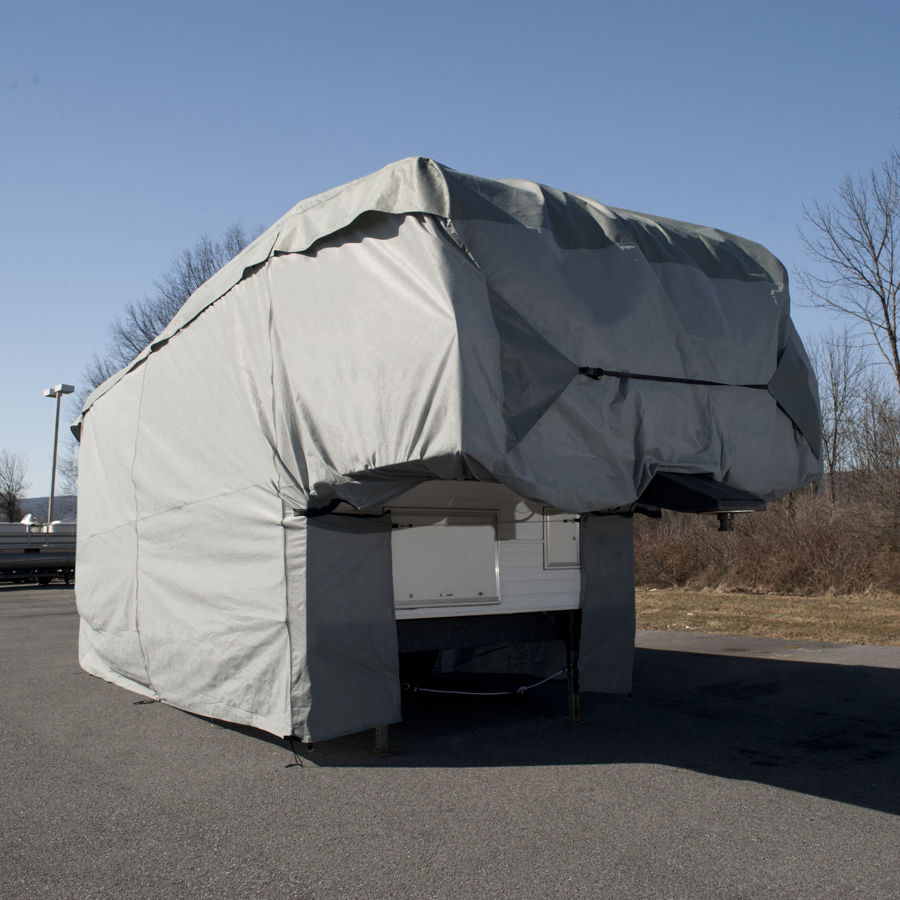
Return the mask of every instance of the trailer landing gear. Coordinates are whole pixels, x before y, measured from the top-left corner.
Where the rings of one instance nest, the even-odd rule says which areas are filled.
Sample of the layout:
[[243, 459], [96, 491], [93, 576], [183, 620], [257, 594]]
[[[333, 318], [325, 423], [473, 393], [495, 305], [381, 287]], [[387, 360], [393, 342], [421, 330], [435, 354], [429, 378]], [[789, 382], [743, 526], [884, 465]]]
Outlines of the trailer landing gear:
[[577, 724], [581, 723], [580, 708], [579, 675], [578, 671], [580, 628], [580, 612], [570, 611], [568, 617], [568, 625], [566, 637], [566, 672], [567, 676], [569, 724]]
[[389, 739], [388, 724], [381, 726], [376, 726], [374, 730], [374, 752], [376, 756], [385, 756], [390, 753], [389, 746]]

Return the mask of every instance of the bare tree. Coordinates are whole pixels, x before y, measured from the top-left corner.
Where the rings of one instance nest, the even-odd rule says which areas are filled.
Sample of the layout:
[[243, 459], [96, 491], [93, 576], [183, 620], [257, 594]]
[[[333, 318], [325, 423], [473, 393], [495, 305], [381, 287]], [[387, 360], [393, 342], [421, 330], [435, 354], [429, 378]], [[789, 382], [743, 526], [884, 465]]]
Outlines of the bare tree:
[[169, 269], [153, 282], [153, 292], [138, 302], [129, 303], [120, 317], [110, 324], [110, 342], [103, 355], [96, 354], [85, 371], [88, 392], [133, 360], [168, 324], [190, 295], [247, 245], [252, 238], [239, 224], [233, 224], [220, 239], [213, 241], [204, 233], [191, 248], [183, 251], [172, 259]]
[[[70, 406], [71, 418], [77, 417], [88, 395], [108, 378], [127, 365], [165, 328], [191, 294], [243, 249], [263, 229], [258, 227], [252, 235], [239, 224], [232, 224], [220, 239], [214, 240], [203, 234], [192, 247], [174, 256], [169, 267], [152, 285], [153, 291], [140, 301], [129, 303], [121, 315], [110, 324], [108, 345], [102, 353], [95, 353], [83, 372], [80, 390], [73, 396]], [[64, 490], [72, 493], [77, 490], [77, 441], [69, 434], [59, 465]]]
[[872, 338], [876, 349], [891, 370], [900, 396], [900, 352], [898, 348], [898, 291], [900, 284], [900, 154], [895, 148], [882, 166], [861, 176], [845, 176], [837, 189], [834, 203], [804, 205], [803, 216], [806, 225], [801, 230], [801, 238], [811, 259], [824, 266], [826, 275], [800, 272], [800, 280], [814, 306], [830, 309], [853, 317]]
[[26, 465], [23, 458], [16, 454], [10, 453], [5, 450], [0, 450], [0, 513], [5, 521], [17, 522], [23, 517], [20, 505], [28, 485], [25, 479]]
[[864, 386], [870, 365], [866, 351], [845, 328], [841, 333], [827, 332], [809, 342], [808, 349], [816, 374], [819, 386], [822, 421], [823, 461], [829, 495], [832, 502], [836, 502], [837, 484], [836, 474], [850, 465], [854, 455], [857, 418]]
[[858, 401], [854, 414], [852, 442], [852, 468], [857, 472], [883, 476], [889, 473], [900, 473], [900, 406], [893, 394], [873, 372], [861, 384]]

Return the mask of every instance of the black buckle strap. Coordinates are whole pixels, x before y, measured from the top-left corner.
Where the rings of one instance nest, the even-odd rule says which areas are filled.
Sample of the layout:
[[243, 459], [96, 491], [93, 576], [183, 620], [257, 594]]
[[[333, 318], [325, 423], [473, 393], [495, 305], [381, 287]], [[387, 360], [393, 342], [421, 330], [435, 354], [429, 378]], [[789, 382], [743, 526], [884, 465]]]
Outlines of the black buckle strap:
[[764, 384], [737, 384], [679, 377], [607, 370], [597, 367], [581, 366], [578, 370], [579, 374], [584, 375], [594, 380], [598, 380], [603, 377], [613, 377], [621, 379], [629, 379], [707, 386], [739, 387], [765, 390], [768, 386]]

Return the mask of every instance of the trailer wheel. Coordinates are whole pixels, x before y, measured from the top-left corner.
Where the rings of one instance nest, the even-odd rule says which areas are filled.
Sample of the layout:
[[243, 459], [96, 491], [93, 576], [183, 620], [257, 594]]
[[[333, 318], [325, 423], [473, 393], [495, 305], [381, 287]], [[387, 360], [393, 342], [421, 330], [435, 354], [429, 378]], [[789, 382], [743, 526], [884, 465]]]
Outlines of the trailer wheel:
[[52, 580], [52, 576], [48, 576], [44, 575], [45, 576], [38, 576], [37, 579], [38, 584], [45, 586], [50, 584]]

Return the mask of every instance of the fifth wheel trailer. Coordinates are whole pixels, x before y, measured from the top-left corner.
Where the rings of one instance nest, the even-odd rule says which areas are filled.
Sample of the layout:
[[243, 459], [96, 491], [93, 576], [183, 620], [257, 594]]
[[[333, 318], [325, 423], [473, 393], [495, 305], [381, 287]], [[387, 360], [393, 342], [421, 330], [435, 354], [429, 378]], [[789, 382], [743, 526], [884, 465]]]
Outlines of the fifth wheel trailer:
[[760, 506], [819, 477], [820, 436], [816, 381], [791, 319], [786, 272], [765, 247], [716, 229], [622, 210], [533, 182], [478, 178], [414, 157], [298, 204], [194, 293], [156, 340], [90, 396], [73, 428], [80, 440], [76, 596], [80, 618], [79, 657], [84, 669], [121, 686], [196, 713], [317, 741], [400, 719], [399, 653], [438, 628], [463, 666], [511, 664], [537, 673], [537, 655], [469, 652], [519, 642], [518, 623], [577, 613], [580, 623], [580, 675], [584, 690], [628, 690], [633, 642], [632, 514], [664, 507], [723, 513]]

